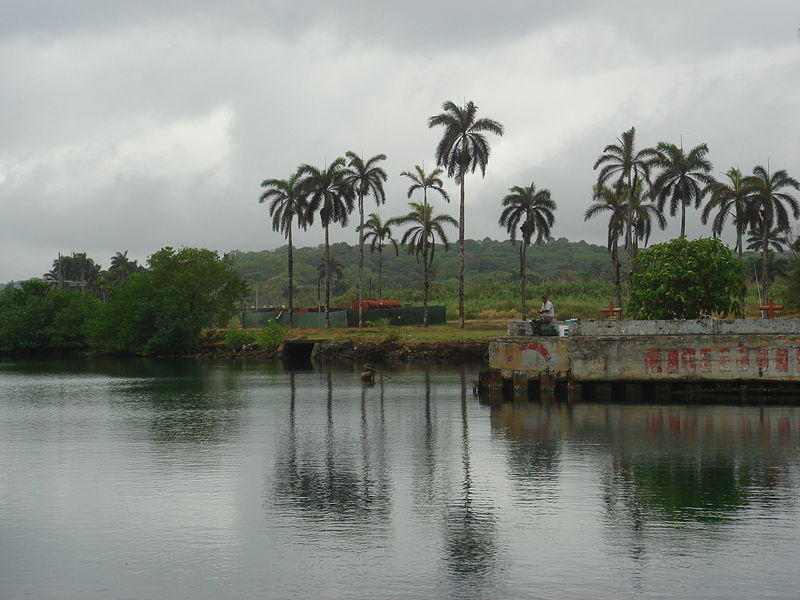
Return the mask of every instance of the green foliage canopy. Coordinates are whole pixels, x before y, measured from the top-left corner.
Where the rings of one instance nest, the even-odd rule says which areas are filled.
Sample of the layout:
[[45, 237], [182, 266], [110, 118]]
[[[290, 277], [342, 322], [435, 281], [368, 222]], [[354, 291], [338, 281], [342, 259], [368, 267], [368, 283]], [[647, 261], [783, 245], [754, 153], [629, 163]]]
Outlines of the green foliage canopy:
[[632, 281], [629, 311], [635, 318], [654, 319], [673, 319], [696, 318], [704, 314], [719, 314], [724, 315], [736, 312], [738, 299], [744, 290], [744, 275], [742, 265], [719, 239], [706, 238], [690, 241], [683, 236], [668, 242], [654, 245], [640, 252], [634, 261], [635, 271]]
[[36, 279], [19, 283], [19, 287], [10, 286], [0, 291], [0, 351], [18, 353], [28, 353], [53, 350], [79, 350], [86, 346], [86, 333], [87, 323], [91, 315], [95, 313], [100, 302], [90, 294], [82, 294], [78, 292], [62, 292], [45, 282]]
[[210, 325], [226, 325], [235, 306], [247, 291], [247, 284], [231, 267], [228, 260], [211, 250], [192, 248], [184, 248], [177, 251], [168, 246], [148, 258], [149, 271], [132, 275], [114, 291], [94, 324], [93, 339], [95, 347], [102, 350], [148, 355], [178, 353], [192, 349], [198, 345], [201, 330]]

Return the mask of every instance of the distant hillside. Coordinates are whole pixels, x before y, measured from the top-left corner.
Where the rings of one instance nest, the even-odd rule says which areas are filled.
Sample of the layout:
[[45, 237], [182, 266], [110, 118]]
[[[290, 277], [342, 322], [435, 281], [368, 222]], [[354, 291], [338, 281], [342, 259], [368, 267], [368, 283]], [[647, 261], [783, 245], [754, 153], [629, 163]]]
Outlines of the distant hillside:
[[[527, 255], [527, 266], [531, 284], [540, 281], [612, 280], [611, 262], [606, 247], [559, 238], [543, 245], [529, 247]], [[486, 239], [479, 241], [465, 239], [465, 267], [467, 283], [472, 286], [490, 283], [516, 282], [518, 278], [520, 245]], [[234, 268], [254, 286], [259, 284], [259, 304], [280, 304], [285, 301], [287, 246], [258, 252], [231, 251]], [[396, 257], [392, 248], [385, 248], [383, 256], [383, 285], [385, 298], [387, 291], [421, 287], [421, 268], [415, 257], [402, 248]], [[322, 264], [324, 246], [294, 248], [295, 275], [299, 298], [298, 304], [313, 304], [316, 300], [318, 276], [318, 266]], [[343, 277], [332, 285], [334, 294], [342, 296], [357, 285], [358, 247], [343, 242], [331, 245], [332, 256], [342, 267]], [[437, 247], [434, 269], [436, 282], [441, 285], [456, 282], [458, 275], [458, 258], [456, 245], [452, 244], [449, 251]], [[364, 283], [369, 295], [376, 293], [378, 282], [378, 253], [370, 253], [368, 248], [365, 252]]]

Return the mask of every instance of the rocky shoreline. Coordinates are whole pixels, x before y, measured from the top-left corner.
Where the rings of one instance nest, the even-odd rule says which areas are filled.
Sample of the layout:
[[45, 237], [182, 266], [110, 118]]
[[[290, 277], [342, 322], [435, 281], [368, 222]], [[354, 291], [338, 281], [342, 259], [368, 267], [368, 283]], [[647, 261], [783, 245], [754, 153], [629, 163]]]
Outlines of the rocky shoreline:
[[221, 345], [205, 349], [191, 355], [195, 358], [223, 359], [240, 360], [244, 359], [267, 360], [288, 358], [291, 344], [305, 341], [309, 347], [308, 359], [320, 362], [403, 363], [431, 362], [442, 363], [474, 363], [488, 360], [488, 341], [427, 342], [403, 341], [387, 341], [373, 342], [288, 340], [275, 350], [266, 350], [254, 345], [244, 347], [240, 349], [231, 349]]

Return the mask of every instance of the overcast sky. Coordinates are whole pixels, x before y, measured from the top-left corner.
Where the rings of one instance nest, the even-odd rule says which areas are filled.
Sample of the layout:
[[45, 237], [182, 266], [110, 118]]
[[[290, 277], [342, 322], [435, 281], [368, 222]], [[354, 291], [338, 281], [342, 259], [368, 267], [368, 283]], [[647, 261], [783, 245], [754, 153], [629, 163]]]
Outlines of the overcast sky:
[[[272, 249], [286, 242], [271, 229], [266, 206], [258, 203], [263, 178], [288, 176], [299, 163], [323, 164], [351, 149], [365, 156], [386, 153], [388, 203], [378, 211], [385, 218], [407, 212], [406, 183], [399, 173], [421, 163], [431, 169], [440, 132], [426, 126], [445, 100], [476, 102], [480, 114], [502, 122], [506, 135], [493, 141], [487, 175], [467, 178], [467, 238], [508, 238], [497, 224], [500, 200], [510, 186], [530, 184], [550, 189], [558, 205], [554, 236], [605, 244], [605, 221], [583, 222], [596, 174], [591, 167], [604, 146], [635, 124], [640, 147], [664, 140], [690, 147], [706, 141], [717, 175], [736, 165], [748, 173], [756, 163], [800, 175], [800, 3], [796, 0], [629, 2], [460, 1], [266, 2], [204, 1], [138, 2], [1, 0], [0, 9], [0, 282], [44, 274], [58, 253], [86, 252], [106, 268], [113, 253], [123, 250], [141, 261], [164, 245], [249, 250]], [[317, 224], [297, 239], [299, 245], [319, 245], [323, 237]], [[687, 227], [691, 237], [709, 234], [693, 210]], [[356, 242], [354, 229], [332, 229], [334, 240]], [[680, 221], [674, 218], [654, 242], [676, 236]], [[457, 202], [435, 208], [457, 216]], [[457, 199], [457, 187], [448, 179], [447, 188]]]

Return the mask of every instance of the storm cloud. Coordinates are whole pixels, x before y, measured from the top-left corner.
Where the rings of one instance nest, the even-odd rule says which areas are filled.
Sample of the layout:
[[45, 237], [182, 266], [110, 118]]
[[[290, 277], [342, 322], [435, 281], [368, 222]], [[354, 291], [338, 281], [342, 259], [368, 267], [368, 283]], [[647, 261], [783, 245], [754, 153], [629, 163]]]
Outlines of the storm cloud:
[[[420, 163], [432, 168], [438, 133], [425, 125], [445, 100], [474, 100], [481, 114], [503, 122], [507, 135], [495, 141], [486, 175], [467, 178], [467, 238], [507, 238], [497, 224], [500, 200], [509, 187], [531, 183], [550, 189], [558, 206], [554, 236], [605, 244], [604, 222], [583, 222], [595, 175], [592, 165], [604, 146], [635, 124], [641, 146], [664, 140], [691, 146], [707, 142], [717, 175], [736, 165], [748, 173], [758, 163], [800, 177], [800, 105], [797, 86], [800, 81], [800, 8], [796, 2], [511, 2], [138, 2], [6, 0], [0, 6], [0, 282], [42, 275], [58, 253], [86, 252], [105, 266], [117, 250], [141, 260], [164, 245], [250, 250], [278, 247], [286, 242], [270, 229], [266, 207], [257, 203], [262, 178], [287, 176], [300, 162], [322, 165], [350, 149], [364, 155], [387, 153], [387, 204], [379, 209], [384, 218], [406, 212], [406, 183], [398, 174]], [[689, 236], [710, 235], [696, 211], [689, 211]], [[319, 245], [323, 235], [316, 225], [296, 240], [301, 245]], [[335, 240], [355, 242], [353, 227], [331, 230]], [[674, 218], [655, 242], [677, 235], [678, 223]], [[436, 209], [456, 214], [457, 206], [438, 205]]]

